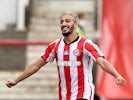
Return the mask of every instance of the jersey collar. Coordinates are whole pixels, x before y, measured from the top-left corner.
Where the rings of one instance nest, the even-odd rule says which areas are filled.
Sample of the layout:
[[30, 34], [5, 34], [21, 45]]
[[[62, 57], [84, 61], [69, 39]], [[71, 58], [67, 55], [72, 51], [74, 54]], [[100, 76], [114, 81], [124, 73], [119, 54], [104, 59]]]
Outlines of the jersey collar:
[[75, 42], [79, 39], [79, 36], [77, 36], [77, 38], [70, 43], [66, 43], [66, 42], [63, 38], [64, 43], [67, 44], [71, 44]]

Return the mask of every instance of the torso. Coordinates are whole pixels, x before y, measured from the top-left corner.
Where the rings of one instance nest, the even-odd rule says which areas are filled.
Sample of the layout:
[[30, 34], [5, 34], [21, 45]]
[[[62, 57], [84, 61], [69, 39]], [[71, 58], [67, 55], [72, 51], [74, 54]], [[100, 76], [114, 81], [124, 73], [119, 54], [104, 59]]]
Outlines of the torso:
[[[80, 38], [75, 41], [74, 42], [70, 44], [66, 44], [63, 40], [63, 39], [58, 40], [55, 44], [53, 52], [54, 52], [54, 57], [56, 58], [58, 71], [59, 75], [59, 96], [60, 100], [74, 100], [78, 98], [87, 98], [92, 95], [91, 92], [94, 91], [94, 87], [92, 81], [92, 75], [93, 59], [96, 57], [92, 57], [93, 55], [85, 48], [86, 41], [85, 39], [80, 37]], [[91, 46], [90, 48], [92, 48]], [[90, 53], [90, 55], [88, 54]]]

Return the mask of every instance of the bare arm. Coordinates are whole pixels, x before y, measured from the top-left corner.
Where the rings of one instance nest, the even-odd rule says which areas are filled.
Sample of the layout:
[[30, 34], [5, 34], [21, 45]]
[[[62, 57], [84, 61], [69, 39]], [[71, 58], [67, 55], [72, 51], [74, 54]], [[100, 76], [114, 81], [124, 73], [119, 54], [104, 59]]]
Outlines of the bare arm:
[[116, 83], [119, 85], [125, 85], [126, 83], [126, 81], [117, 71], [107, 60], [102, 57], [99, 57], [96, 62], [97, 62], [98, 66], [99, 64], [102, 69], [115, 77], [116, 77]]
[[19, 74], [21, 75], [19, 76], [15, 79], [11, 79], [7, 80], [6, 85], [9, 87], [11, 87], [15, 85], [21, 81], [27, 78], [39, 70], [42, 66], [46, 64], [48, 62], [45, 61], [41, 58], [39, 59], [35, 62], [27, 67], [26, 68], [22, 73], [23, 74]]

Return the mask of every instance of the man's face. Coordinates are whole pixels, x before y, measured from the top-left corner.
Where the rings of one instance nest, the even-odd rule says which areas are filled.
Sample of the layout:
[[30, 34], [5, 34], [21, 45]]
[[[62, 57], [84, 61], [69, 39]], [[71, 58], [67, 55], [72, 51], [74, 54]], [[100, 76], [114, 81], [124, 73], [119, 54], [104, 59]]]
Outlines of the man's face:
[[69, 15], [65, 15], [61, 17], [60, 22], [61, 29], [63, 37], [64, 36], [68, 36], [73, 32], [74, 28], [74, 26], [73, 17]]

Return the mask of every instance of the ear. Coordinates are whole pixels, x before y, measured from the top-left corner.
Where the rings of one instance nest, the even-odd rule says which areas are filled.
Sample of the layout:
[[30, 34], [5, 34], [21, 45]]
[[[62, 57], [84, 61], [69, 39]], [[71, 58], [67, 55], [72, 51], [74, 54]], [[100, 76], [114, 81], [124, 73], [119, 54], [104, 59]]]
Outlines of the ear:
[[78, 23], [75, 23], [74, 26], [76, 29], [78, 27]]

